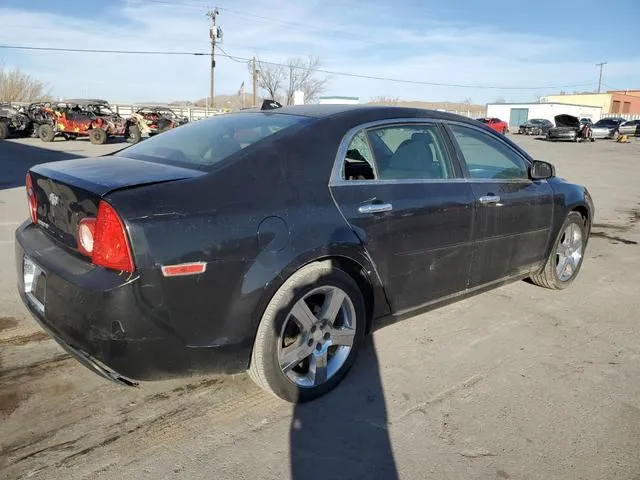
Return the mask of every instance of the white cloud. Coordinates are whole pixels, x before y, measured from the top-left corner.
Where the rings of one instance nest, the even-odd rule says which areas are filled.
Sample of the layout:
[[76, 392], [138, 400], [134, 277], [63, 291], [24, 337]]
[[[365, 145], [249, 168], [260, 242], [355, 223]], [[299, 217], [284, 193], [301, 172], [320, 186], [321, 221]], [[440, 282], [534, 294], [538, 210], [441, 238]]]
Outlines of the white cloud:
[[[293, 55], [318, 54], [327, 70], [422, 81], [478, 85], [539, 86], [596, 83], [594, 62], [571, 61], [580, 47], [579, 43], [554, 36], [526, 35], [455, 23], [440, 23], [433, 19], [426, 23], [424, 31], [408, 30], [397, 24], [381, 23], [379, 12], [356, 10], [320, 2], [299, 2], [246, 0], [241, 10], [266, 17], [277, 17], [280, 22], [258, 19], [221, 10], [219, 20], [224, 30], [223, 49], [233, 55], [248, 57], [258, 53], [265, 60], [282, 61]], [[17, 65], [49, 84], [56, 95], [104, 97], [112, 101], [194, 100], [208, 95], [208, 57], [93, 54], [85, 53], [11, 51], [6, 65]], [[67, 16], [63, 13], [50, 14], [17, 9], [0, 8], [0, 44], [9, 44], [127, 50], [208, 51], [208, 22], [204, 10], [190, 5], [172, 6], [129, 1], [117, 10], [126, 21], [121, 23]], [[528, 91], [467, 89], [403, 84], [350, 78], [332, 75], [328, 94], [359, 96], [363, 101], [374, 95], [390, 95], [410, 99], [437, 100], [459, 100], [468, 96], [478, 102], [490, 101], [499, 96], [514, 100], [527, 99], [550, 91], [541, 89]], [[243, 80], [250, 85], [247, 66], [218, 56], [216, 72], [216, 92], [235, 93]], [[622, 79], [640, 75], [640, 61], [632, 58], [608, 64], [608, 82], [617, 86]], [[297, 28], [298, 23], [313, 27]], [[7, 51], [0, 51], [0, 62]]]

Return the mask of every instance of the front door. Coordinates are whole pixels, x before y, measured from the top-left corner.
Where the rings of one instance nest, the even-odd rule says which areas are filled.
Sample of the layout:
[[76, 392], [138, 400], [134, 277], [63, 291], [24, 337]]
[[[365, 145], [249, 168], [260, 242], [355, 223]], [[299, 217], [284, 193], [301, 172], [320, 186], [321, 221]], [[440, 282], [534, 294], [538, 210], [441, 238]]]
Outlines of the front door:
[[526, 272], [540, 265], [544, 260], [546, 247], [549, 240], [553, 209], [553, 193], [546, 180], [530, 181], [528, 173], [528, 160], [502, 139], [476, 128], [459, 124], [451, 124], [450, 128], [465, 165], [475, 198], [477, 207], [474, 225], [474, 247], [469, 282], [469, 287], [479, 286], [496, 280]]
[[471, 187], [462, 177], [462, 169], [451, 159], [455, 157], [445, 143], [442, 128], [434, 123], [411, 123], [390, 125], [360, 130], [349, 142], [341, 172], [332, 178], [331, 189], [338, 206], [372, 258], [384, 285], [394, 313], [405, 311], [466, 288], [472, 251], [472, 227], [474, 199]]

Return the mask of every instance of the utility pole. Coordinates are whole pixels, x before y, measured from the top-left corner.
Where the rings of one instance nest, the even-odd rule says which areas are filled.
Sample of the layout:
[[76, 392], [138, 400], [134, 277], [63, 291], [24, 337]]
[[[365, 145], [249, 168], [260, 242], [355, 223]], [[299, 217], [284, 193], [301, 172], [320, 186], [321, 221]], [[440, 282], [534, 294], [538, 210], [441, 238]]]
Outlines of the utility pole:
[[215, 58], [215, 46], [217, 41], [222, 39], [222, 30], [216, 23], [216, 19], [219, 12], [218, 8], [214, 6], [214, 9], [207, 12], [206, 16], [212, 20], [212, 27], [209, 32], [211, 44], [211, 56], [210, 79], [210, 104], [211, 108], [215, 108], [214, 89], [214, 80]]
[[253, 83], [252, 90], [252, 106], [255, 107], [257, 106], [256, 101], [257, 103], [257, 81], [258, 71], [256, 67], [256, 60], [255, 55], [252, 59], [252, 79]]
[[601, 62], [594, 65], [599, 66], [599, 76], [597, 93], [600, 93], [601, 91], [602, 78], [603, 66], [607, 64], [607, 62]]

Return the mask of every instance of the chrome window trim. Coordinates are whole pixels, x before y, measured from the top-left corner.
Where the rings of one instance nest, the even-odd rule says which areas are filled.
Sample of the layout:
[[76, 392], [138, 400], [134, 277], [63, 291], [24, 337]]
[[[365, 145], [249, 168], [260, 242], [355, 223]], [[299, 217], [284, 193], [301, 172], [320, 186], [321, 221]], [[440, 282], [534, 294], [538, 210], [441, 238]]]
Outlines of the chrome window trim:
[[[335, 157], [330, 179], [329, 186], [362, 185], [396, 184], [449, 183], [466, 183], [467, 179], [463, 178], [455, 177], [447, 179], [408, 179], [380, 180], [377, 171], [377, 162], [373, 167], [375, 173], [378, 178], [371, 180], [345, 180], [343, 176], [344, 160], [349, 146], [354, 136], [360, 131], [388, 126], [394, 126], [411, 125], [420, 124], [432, 126], [437, 128], [441, 121], [437, 119], [413, 118], [398, 118], [394, 119], [386, 119], [369, 122], [358, 125], [348, 130], [342, 139]], [[455, 175], [455, 169], [453, 163], [453, 159], [449, 158], [452, 171]], [[446, 138], [440, 139], [446, 144]]]

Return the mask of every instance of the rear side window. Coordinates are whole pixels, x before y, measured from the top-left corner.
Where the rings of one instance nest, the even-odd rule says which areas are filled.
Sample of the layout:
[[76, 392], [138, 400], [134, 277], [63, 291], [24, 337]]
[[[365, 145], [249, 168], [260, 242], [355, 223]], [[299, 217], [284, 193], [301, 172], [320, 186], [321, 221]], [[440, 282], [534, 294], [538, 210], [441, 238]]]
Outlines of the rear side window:
[[307, 117], [273, 113], [238, 113], [221, 115], [187, 124], [173, 129], [128, 148], [121, 153], [125, 157], [207, 171], [212, 169], [217, 163], [235, 153], [282, 131], [309, 123], [311, 119]]
[[406, 180], [447, 179], [453, 177], [453, 170], [437, 127], [433, 125], [412, 125], [397, 125], [360, 131], [353, 138], [348, 146], [344, 161], [343, 176], [344, 180]]
[[525, 161], [502, 141], [490, 135], [471, 128], [455, 125], [450, 125], [468, 168], [469, 173], [471, 178], [482, 179], [528, 179], [527, 167]]
[[373, 148], [378, 173], [381, 180], [436, 179], [447, 179], [453, 177], [451, 165], [437, 127], [432, 125], [399, 125], [375, 129], [368, 132], [368, 137]]

